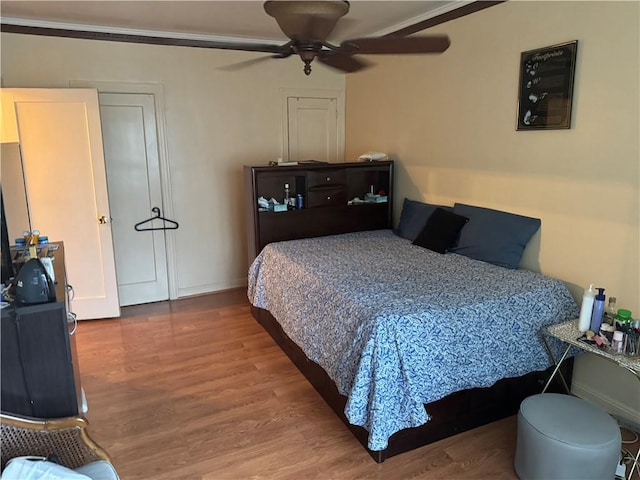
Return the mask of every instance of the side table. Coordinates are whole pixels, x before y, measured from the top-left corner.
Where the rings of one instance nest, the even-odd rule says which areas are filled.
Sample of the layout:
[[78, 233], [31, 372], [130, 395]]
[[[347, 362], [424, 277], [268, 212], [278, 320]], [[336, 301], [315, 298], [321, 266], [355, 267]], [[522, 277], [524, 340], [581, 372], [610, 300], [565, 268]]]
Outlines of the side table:
[[[570, 393], [570, 391], [560, 369], [563, 362], [567, 357], [572, 348], [576, 348], [583, 351], [602, 357], [614, 363], [628, 371], [632, 374], [640, 381], [640, 357], [629, 357], [622, 355], [615, 355], [608, 352], [597, 347], [578, 340], [584, 334], [578, 330], [578, 319], [574, 319], [569, 321], [549, 326], [542, 330], [542, 337], [546, 347], [555, 367], [543, 389], [542, 394], [546, 391], [556, 374], [560, 374], [561, 379], [567, 392]], [[559, 360], [556, 359], [547, 341], [549, 337], [555, 338], [567, 344], [566, 348]], [[635, 457], [627, 478], [631, 478], [636, 467], [640, 473], [640, 448]]]

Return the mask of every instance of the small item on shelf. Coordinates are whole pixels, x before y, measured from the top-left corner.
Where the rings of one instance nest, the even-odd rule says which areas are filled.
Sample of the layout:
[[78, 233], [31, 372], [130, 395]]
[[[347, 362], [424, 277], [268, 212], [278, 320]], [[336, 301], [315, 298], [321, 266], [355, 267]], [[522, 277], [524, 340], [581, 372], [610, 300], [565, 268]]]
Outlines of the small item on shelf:
[[277, 165], [280, 166], [293, 166], [298, 164], [298, 162], [296, 161], [283, 161], [282, 157], [278, 157], [277, 161]]
[[366, 152], [361, 155], [358, 158], [359, 161], [364, 161], [368, 162], [377, 161], [381, 161], [388, 160], [388, 157], [389, 158], [387, 154], [382, 152]]
[[296, 197], [296, 204], [295, 206], [298, 210], [303, 208], [304, 204], [303, 197], [301, 194], [297, 194]]
[[597, 287], [598, 293], [595, 297], [590, 329], [595, 332], [599, 332], [604, 313], [605, 299], [604, 288]]
[[591, 320], [595, 298], [595, 293], [594, 288], [592, 283], [587, 291], [586, 289], [583, 296], [579, 320], [579, 331], [586, 332], [589, 328], [591, 324]]
[[625, 334], [620, 331], [615, 331], [613, 335], [613, 339], [612, 344], [610, 349], [610, 353], [617, 354], [622, 354], [624, 351], [624, 346]]
[[615, 320], [615, 325], [616, 329], [625, 332], [632, 328], [632, 311], [625, 309], [619, 309], [616, 315]]
[[269, 201], [265, 198], [262, 196], [260, 196], [257, 201], [259, 209], [264, 211], [269, 210]]
[[272, 198], [269, 201], [269, 210], [275, 212], [283, 212], [288, 210], [288, 205], [286, 204], [280, 204], [276, 199]]
[[610, 296], [607, 306], [605, 310], [603, 321], [604, 322], [610, 325], [615, 325], [616, 305], [616, 297]]
[[286, 205], [289, 205], [290, 201], [290, 194], [289, 185], [290, 184], [286, 183], [284, 185], [284, 199], [283, 203]]
[[384, 203], [388, 202], [388, 198], [386, 195], [384, 196], [376, 194], [368, 193], [366, 193], [365, 196], [364, 202], [369, 203]]
[[626, 343], [624, 351], [624, 355], [630, 357], [640, 357], [640, 333], [634, 330], [632, 330], [627, 333], [626, 338]]
[[601, 338], [608, 340], [604, 343], [609, 345], [613, 338], [613, 332], [615, 331], [615, 327], [612, 325], [608, 323], [603, 322], [600, 329], [600, 333], [599, 334]]

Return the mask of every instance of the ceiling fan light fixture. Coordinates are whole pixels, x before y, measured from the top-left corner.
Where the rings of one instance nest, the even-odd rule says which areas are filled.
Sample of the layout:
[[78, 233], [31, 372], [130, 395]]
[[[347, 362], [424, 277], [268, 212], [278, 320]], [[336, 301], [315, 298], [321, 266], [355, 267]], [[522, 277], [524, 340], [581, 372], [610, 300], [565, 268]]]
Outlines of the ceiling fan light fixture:
[[313, 0], [298, 1], [282, 0], [269, 0], [264, 3], [265, 12], [275, 18], [280, 28], [287, 37], [293, 40], [299, 40], [324, 42], [333, 30], [337, 21], [349, 11], [349, 1]]

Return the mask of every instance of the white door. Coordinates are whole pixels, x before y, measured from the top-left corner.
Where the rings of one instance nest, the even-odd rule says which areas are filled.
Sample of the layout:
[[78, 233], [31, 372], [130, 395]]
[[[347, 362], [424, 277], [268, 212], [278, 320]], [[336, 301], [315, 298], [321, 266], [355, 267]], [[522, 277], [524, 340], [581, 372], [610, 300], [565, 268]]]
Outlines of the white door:
[[287, 144], [288, 154], [284, 156], [290, 161], [313, 160], [336, 162], [341, 159], [341, 148], [338, 141], [339, 136], [338, 109], [336, 98], [313, 98], [297, 97], [287, 97], [288, 146]]
[[[121, 306], [159, 301], [169, 299], [165, 237], [163, 230], [136, 231], [134, 225], [153, 216], [152, 210], [155, 206], [162, 210], [162, 200], [154, 95], [148, 94], [99, 93], [108, 187], [119, 294]], [[161, 221], [153, 221], [144, 226], [154, 228], [164, 226]]]
[[90, 89], [3, 89], [14, 107], [24, 164], [25, 180], [32, 226], [53, 241], [64, 241], [67, 281], [74, 289], [72, 309], [80, 319], [116, 317], [120, 315], [111, 232], [109, 208], [97, 91]]

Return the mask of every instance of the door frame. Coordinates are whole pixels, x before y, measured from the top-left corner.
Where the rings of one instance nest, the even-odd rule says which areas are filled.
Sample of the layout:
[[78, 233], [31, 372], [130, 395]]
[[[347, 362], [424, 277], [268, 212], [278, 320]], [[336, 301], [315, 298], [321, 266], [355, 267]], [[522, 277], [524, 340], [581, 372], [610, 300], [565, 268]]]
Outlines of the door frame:
[[[168, 218], [175, 218], [172, 197], [167, 139], [166, 132], [164, 89], [162, 84], [79, 80], [70, 80], [69, 84], [71, 88], [82, 87], [95, 88], [100, 93], [141, 94], [150, 94], [154, 95], [159, 162], [161, 181], [161, 191], [163, 202], [163, 215]], [[169, 295], [170, 300], [178, 299], [177, 276], [177, 261], [174, 232], [165, 231], [165, 243], [167, 259], [167, 268]]]
[[285, 161], [289, 161], [289, 151], [288, 144], [289, 140], [288, 109], [288, 98], [295, 97], [299, 98], [320, 99], [335, 100], [337, 113], [337, 156], [338, 162], [344, 162], [345, 138], [345, 94], [344, 90], [332, 89], [316, 89], [294, 88], [280, 88], [280, 95], [282, 112], [281, 117], [282, 130], [281, 145], [281, 156]]

